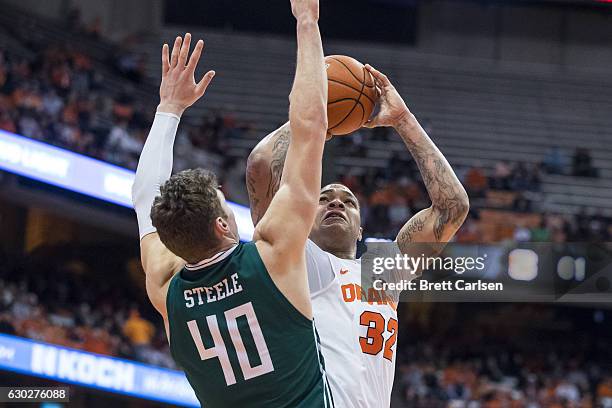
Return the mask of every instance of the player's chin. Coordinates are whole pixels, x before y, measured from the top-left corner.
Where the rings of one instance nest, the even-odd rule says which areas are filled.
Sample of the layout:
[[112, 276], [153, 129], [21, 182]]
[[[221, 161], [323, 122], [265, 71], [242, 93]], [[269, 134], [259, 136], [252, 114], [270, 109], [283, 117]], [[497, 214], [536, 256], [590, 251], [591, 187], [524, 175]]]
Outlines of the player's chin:
[[324, 230], [328, 233], [336, 233], [340, 234], [344, 233], [349, 230], [349, 225], [346, 221], [342, 220], [335, 220], [332, 222], [325, 220], [319, 225], [320, 230]]

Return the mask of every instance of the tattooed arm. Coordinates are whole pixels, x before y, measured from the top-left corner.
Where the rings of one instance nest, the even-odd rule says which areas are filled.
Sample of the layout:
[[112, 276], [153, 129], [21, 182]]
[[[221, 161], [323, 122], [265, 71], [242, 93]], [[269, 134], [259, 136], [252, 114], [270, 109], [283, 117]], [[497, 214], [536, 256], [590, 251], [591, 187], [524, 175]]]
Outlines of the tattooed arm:
[[249, 197], [252, 221], [255, 226], [265, 213], [272, 199], [278, 190], [280, 183], [283, 168], [289, 145], [291, 132], [289, 123], [287, 122], [278, 129], [268, 135], [258, 143], [249, 156], [247, 163], [246, 175], [247, 187]]
[[[401, 137], [417, 163], [430, 198], [432, 203], [430, 207], [421, 211], [411, 218], [402, 228], [397, 237], [397, 242], [401, 253], [407, 253], [411, 243], [445, 243], [450, 240], [462, 224], [466, 217], [469, 209], [469, 200], [467, 194], [446, 159], [432, 141], [407, 107], [399, 94], [386, 76], [372, 67], [368, 65], [366, 67], [374, 77], [377, 84], [381, 91], [381, 108], [379, 114], [365, 125], [369, 127], [386, 126], [393, 126]], [[436, 245], [436, 251], [442, 250], [443, 245]]]

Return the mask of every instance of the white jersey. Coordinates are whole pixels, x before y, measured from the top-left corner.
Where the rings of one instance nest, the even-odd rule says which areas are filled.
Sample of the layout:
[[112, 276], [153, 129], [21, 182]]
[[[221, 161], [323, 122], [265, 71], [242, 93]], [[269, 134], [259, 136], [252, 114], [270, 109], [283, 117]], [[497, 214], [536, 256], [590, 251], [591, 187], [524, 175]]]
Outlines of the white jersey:
[[306, 249], [306, 256], [314, 318], [320, 338], [322, 351], [335, 405], [339, 407], [366, 407], [370, 408], [389, 407], [395, 371], [396, 345], [398, 327], [396, 305], [395, 301], [382, 299], [362, 293], [361, 284], [361, 260], [342, 259], [324, 251], [309, 240]]

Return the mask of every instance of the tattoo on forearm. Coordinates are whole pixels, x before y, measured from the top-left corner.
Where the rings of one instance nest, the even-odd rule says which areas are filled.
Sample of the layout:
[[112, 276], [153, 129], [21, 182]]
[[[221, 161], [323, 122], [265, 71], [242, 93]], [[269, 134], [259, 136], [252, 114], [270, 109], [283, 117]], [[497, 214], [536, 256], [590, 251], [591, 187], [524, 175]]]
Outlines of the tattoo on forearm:
[[406, 223], [401, 229], [397, 239], [399, 245], [401, 250], [404, 250], [403, 245], [413, 242], [413, 238], [414, 234], [418, 232], [422, 232], [425, 225], [425, 220], [419, 216], [415, 216]]
[[[468, 206], [467, 197], [464, 190], [449, 164], [427, 135], [418, 136], [425, 139], [417, 144], [410, 135], [415, 130], [404, 128], [400, 125], [398, 131], [416, 161], [437, 216], [433, 228], [434, 237], [438, 243], [442, 240], [443, 234], [448, 225], [459, 227], [465, 218]], [[407, 237], [412, 237], [410, 231]]]
[[290, 141], [290, 130], [288, 127], [280, 130], [278, 136], [273, 145], [272, 158], [270, 165], [270, 179], [266, 196], [271, 199], [278, 190], [280, 185], [281, 178], [286, 156]]

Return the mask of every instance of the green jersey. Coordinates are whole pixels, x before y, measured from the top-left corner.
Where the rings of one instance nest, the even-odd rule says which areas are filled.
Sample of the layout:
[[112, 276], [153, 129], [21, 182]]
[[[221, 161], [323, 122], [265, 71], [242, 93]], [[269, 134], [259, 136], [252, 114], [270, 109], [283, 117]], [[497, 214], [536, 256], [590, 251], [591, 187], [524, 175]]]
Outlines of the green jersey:
[[173, 277], [168, 289], [167, 302], [171, 352], [175, 360], [183, 369], [201, 404], [206, 408], [229, 407], [233, 408], [254, 407], [333, 407], [313, 321], [301, 314], [278, 289], [270, 277], [254, 243], [242, 243], [196, 265], [189, 265]]

